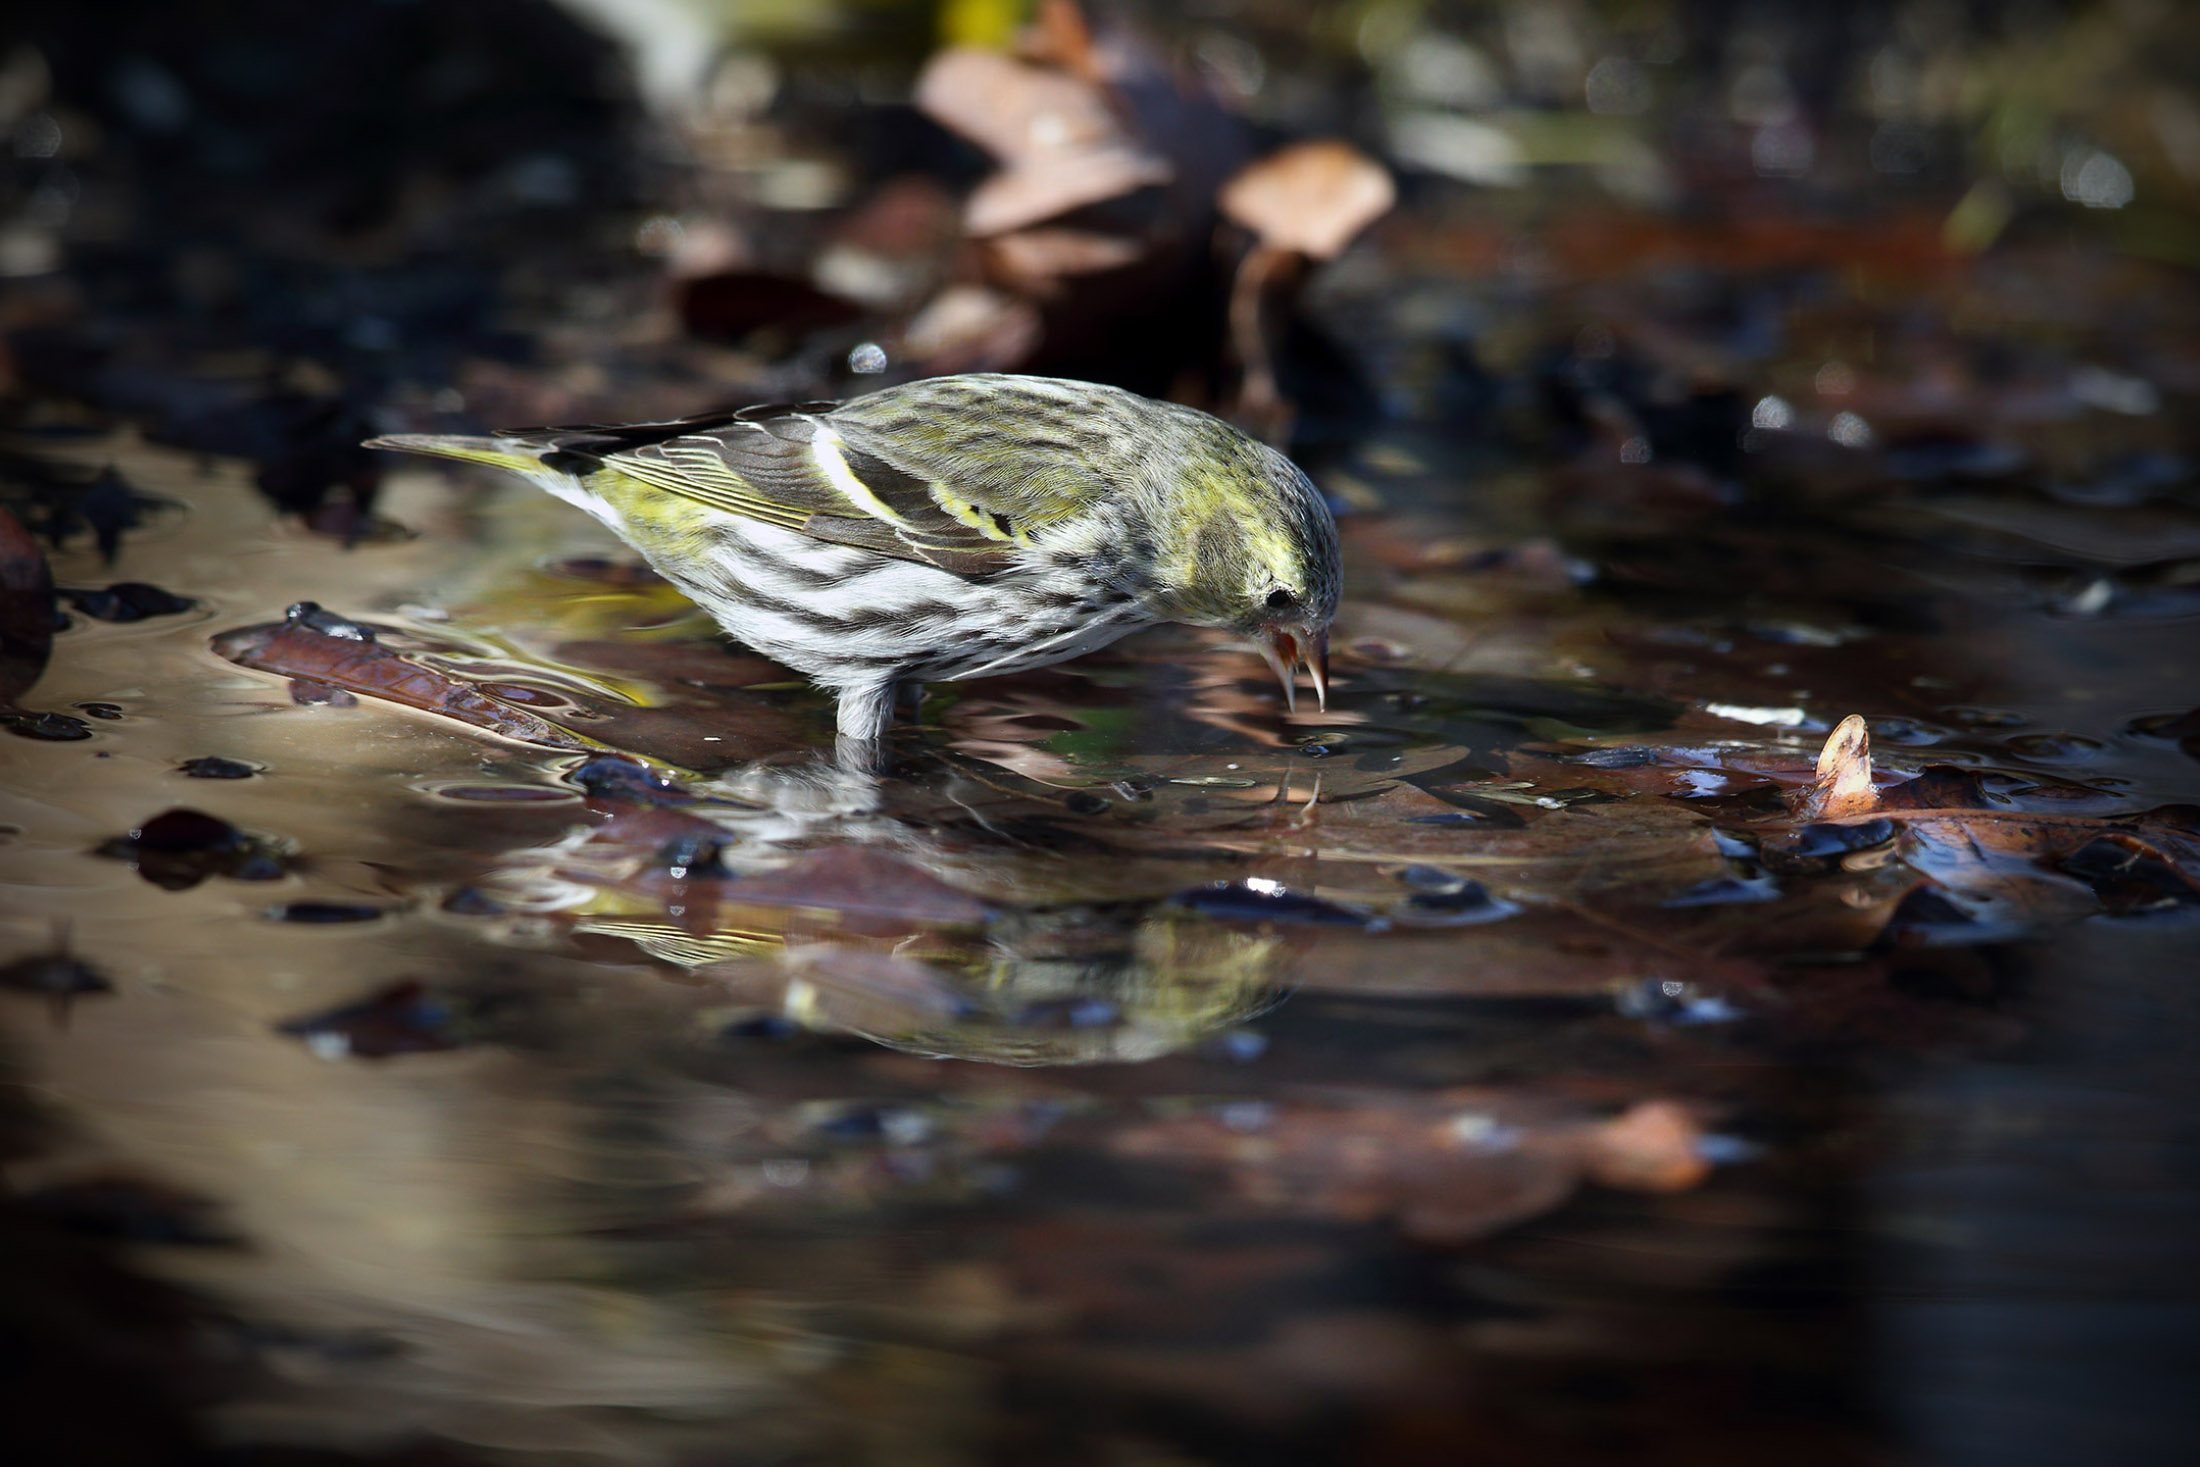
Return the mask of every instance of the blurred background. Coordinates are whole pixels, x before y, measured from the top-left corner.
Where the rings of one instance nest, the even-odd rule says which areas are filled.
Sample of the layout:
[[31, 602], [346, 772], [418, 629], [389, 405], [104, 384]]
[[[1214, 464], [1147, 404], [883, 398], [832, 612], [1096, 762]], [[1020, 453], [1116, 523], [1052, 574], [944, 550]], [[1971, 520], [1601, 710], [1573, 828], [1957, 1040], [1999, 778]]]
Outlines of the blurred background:
[[[1756, 277], [1713, 307], [1736, 316], [1715, 348], [1734, 362], [1775, 350], [1784, 284], [1840, 251], [1844, 267], [1911, 284], [2009, 242], [2076, 239], [2137, 258], [2189, 264], [2200, 153], [2192, 16], [2164, 4], [1372, 4], [1040, 7], [1022, 0], [806, 5], [656, 0], [436, 4], [348, 0], [329, 6], [28, 6], [11, 21], [0, 108], [10, 142], [1, 251], [14, 377], [137, 414], [157, 437], [259, 461], [272, 491], [300, 505], [372, 469], [345, 456], [362, 423], [419, 427], [647, 416], [973, 367], [1082, 374], [1257, 415], [1280, 372], [1302, 447], [1377, 412], [1471, 431], [1518, 402], [1525, 352], [1510, 303], [1622, 277]], [[1256, 158], [1307, 138], [1343, 141], [1380, 181], [1312, 168], [1227, 198], [1223, 186]], [[2022, 308], [2051, 314], [2057, 290], [2043, 281]]]
[[[0, 1101], [0, 1439], [17, 1463], [984, 1463], [2183, 1462], [2200, 1320], [2195, 958], [2200, 453], [2200, 8], [2159, 0], [1778, 4], [1736, 0], [315, 0], [23, 0], [0, 23], [0, 445], [10, 808], [9, 1085]], [[1340, 510], [1354, 582], [1339, 634], [1351, 718], [1277, 729], [1224, 650], [1174, 645], [952, 703], [940, 740], [1095, 820], [1184, 773], [1135, 872], [1042, 822], [926, 858], [959, 887], [1074, 930], [1032, 940], [1062, 965], [1097, 909], [1147, 985], [1077, 1036], [1016, 1034], [1018, 1071], [998, 1040], [928, 1038], [941, 1063], [793, 1027], [785, 972], [768, 1003], [682, 944], [682, 898], [643, 883], [575, 928], [511, 893], [571, 817], [484, 785], [615, 811], [636, 789], [436, 732], [417, 749], [301, 723], [377, 692], [217, 639], [308, 594], [439, 646], [456, 624], [498, 698], [675, 688], [603, 737], [695, 770], [798, 744], [802, 693], [687, 626], [554, 514], [359, 449], [368, 434], [668, 418], [973, 369], [1085, 376], [1207, 408], [1294, 452]], [[1995, 835], [1918, 835], [1892, 874], [1840, 888], [1832, 846], [1784, 868], [1726, 829], [1768, 819], [1846, 712], [1867, 713], [1887, 771], [1941, 780], [1911, 808], [2009, 817]], [[1339, 833], [1368, 886], [1306, 866], [1198, 866], [1167, 840], [1247, 841], [1215, 816], [1248, 756], [1327, 761], [1333, 795], [1412, 795], [1412, 840]], [[1211, 953], [1140, 902], [1259, 869], [1345, 905], [1282, 910], [1233, 887], [1194, 913], [1269, 935]], [[1426, 841], [1547, 835], [1494, 892], [1547, 924], [1516, 936]], [[180, 833], [161, 876], [144, 817], [179, 801], [287, 835], [306, 855], [226, 826]], [[1694, 811], [1685, 861], [1649, 826], [1580, 835], [1571, 804]], [[1458, 924], [1395, 943], [1362, 906], [1377, 889]], [[220, 892], [272, 876], [311, 886], [291, 928]], [[911, 974], [865, 970], [832, 991], [904, 1003]], [[910, 778], [940, 830], [976, 786]], [[1131, 707], [1177, 742], [1139, 747]]]

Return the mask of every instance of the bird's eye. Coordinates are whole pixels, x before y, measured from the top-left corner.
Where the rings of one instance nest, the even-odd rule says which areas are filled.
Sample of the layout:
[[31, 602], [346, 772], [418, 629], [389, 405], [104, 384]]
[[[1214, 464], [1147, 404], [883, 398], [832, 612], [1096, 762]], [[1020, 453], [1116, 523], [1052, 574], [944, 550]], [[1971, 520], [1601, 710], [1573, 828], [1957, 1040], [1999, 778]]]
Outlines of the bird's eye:
[[1270, 593], [1266, 599], [1266, 606], [1271, 610], [1281, 611], [1290, 609], [1294, 603], [1294, 598], [1291, 592], [1282, 588], [1277, 588]]

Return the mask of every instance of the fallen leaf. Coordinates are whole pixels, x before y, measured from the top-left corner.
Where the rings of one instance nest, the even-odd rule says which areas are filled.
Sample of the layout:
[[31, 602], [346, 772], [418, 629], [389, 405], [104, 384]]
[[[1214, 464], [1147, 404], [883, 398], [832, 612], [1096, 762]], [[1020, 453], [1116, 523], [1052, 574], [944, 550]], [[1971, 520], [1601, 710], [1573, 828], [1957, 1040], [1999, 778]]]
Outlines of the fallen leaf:
[[1844, 820], [1870, 815], [1878, 806], [1878, 795], [1873, 783], [1868, 726], [1861, 716], [1851, 714], [1830, 733], [1818, 757], [1814, 780], [1795, 803], [1799, 819], [1818, 821]]
[[1143, 187], [1167, 183], [1174, 173], [1167, 161], [1133, 141], [1098, 84], [1070, 74], [1029, 64], [983, 48], [953, 47], [934, 54], [918, 80], [915, 101], [928, 116], [982, 146], [1003, 162], [1003, 170], [982, 182], [964, 206], [965, 229], [979, 237], [1009, 232]]
[[1247, 165], [1224, 185], [1218, 200], [1222, 214], [1253, 232], [1265, 247], [1299, 253], [1320, 261], [1335, 258], [1352, 239], [1395, 204], [1395, 187], [1387, 169], [1349, 144], [1332, 139], [1293, 144]]
[[1686, 1109], [1670, 1101], [1646, 1101], [1591, 1129], [1586, 1139], [1586, 1164], [1589, 1174], [1601, 1184], [1619, 1189], [1650, 1192], [1680, 1191], [1695, 1186], [1707, 1177], [1711, 1169], [1703, 1154], [1701, 1128]]
[[1585, 1179], [1633, 1190], [1680, 1190], [1699, 1182], [1709, 1169], [1693, 1151], [1698, 1132], [1685, 1110], [1664, 1101], [1639, 1105], [1614, 1121], [1598, 1121], [1509, 1093], [1456, 1091], [1429, 1098], [1369, 1095], [1326, 1101], [1226, 1102], [1115, 1129], [1108, 1146], [1123, 1159], [1221, 1171], [1241, 1201], [1259, 1211], [1361, 1222], [1387, 1219], [1416, 1240], [1454, 1245], [1554, 1208]]
[[246, 627], [214, 638], [214, 651], [241, 666], [346, 692], [363, 694], [416, 709], [451, 717], [489, 732], [539, 746], [577, 751], [589, 747], [587, 741], [537, 715], [487, 696], [471, 685], [371, 641], [321, 631], [299, 621]]

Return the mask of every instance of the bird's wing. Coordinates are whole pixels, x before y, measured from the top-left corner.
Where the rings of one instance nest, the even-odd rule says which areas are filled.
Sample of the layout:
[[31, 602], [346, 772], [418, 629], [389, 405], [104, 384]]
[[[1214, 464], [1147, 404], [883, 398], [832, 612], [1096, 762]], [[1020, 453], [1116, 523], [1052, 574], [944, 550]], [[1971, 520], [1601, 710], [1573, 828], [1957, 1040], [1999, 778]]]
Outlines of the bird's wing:
[[546, 465], [586, 477], [600, 466], [662, 493], [812, 536], [975, 575], [1005, 568], [1033, 531], [1074, 510], [1073, 495], [1042, 496], [995, 487], [1004, 476], [957, 439], [941, 452], [937, 440], [885, 432], [833, 403], [754, 406], [732, 415], [653, 425], [532, 430], [506, 435], [535, 447]]

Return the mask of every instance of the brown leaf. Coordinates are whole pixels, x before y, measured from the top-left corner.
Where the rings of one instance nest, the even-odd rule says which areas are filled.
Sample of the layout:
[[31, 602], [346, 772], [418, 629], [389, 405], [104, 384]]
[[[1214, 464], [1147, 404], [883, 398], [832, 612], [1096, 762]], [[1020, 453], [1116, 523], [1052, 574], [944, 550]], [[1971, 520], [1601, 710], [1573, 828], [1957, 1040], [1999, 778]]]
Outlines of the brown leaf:
[[[242, 628], [214, 638], [214, 651], [240, 665], [290, 678], [297, 701], [346, 703], [358, 694], [453, 718], [485, 731], [533, 745], [571, 751], [595, 750], [613, 745], [690, 769], [713, 769], [766, 748], [782, 747], [802, 736], [798, 716], [744, 696], [730, 684], [769, 673], [760, 659], [726, 659], [712, 643], [669, 654], [656, 644], [637, 643], [635, 657], [686, 695], [677, 703], [651, 707], [591, 698], [572, 688], [543, 689], [512, 681], [507, 664], [482, 663], [483, 679], [461, 675], [424, 654], [399, 652], [375, 641], [326, 632], [295, 618], [285, 623]], [[700, 678], [670, 676], [673, 667], [720, 672], [728, 685], [722, 691], [696, 686]], [[522, 704], [555, 709], [560, 718], [587, 725], [585, 735]], [[592, 654], [612, 672], [630, 674], [612, 650]]]
[[659, 808], [622, 811], [558, 861], [558, 876], [644, 898], [660, 911], [678, 907], [677, 926], [692, 934], [747, 933], [774, 942], [788, 935], [842, 935], [895, 938], [932, 930], [973, 930], [983, 925], [993, 909], [903, 859], [872, 846], [838, 845], [805, 852], [783, 867], [735, 877], [716, 866], [716, 842], [734, 839], [718, 826], [686, 811]]
[[1798, 818], [1809, 821], [1838, 820], [1867, 816], [1875, 811], [1880, 800], [1873, 784], [1868, 727], [1862, 716], [1852, 714], [1843, 719], [1828, 737], [1817, 760], [1815, 780], [1801, 794], [1796, 806]]
[[915, 865], [871, 846], [831, 846], [805, 853], [787, 866], [745, 878], [729, 891], [743, 907], [791, 907], [815, 913], [835, 913], [850, 921], [930, 927], [974, 926], [984, 922], [990, 911], [986, 904], [940, 881]]
[[981, 182], [965, 203], [964, 222], [968, 234], [981, 238], [1020, 229], [1147, 187], [1167, 183], [1172, 175], [1167, 162], [1132, 146], [1111, 145], [1062, 150], [1057, 156], [1012, 164]]
[[453, 718], [492, 733], [546, 747], [579, 751], [590, 746], [587, 741], [548, 720], [482, 693], [478, 688], [380, 645], [322, 633], [292, 622], [246, 627], [214, 638], [214, 651], [231, 661], [259, 671], [377, 698]]
[[1526, 821], [1520, 828], [1499, 828], [1419, 789], [1399, 787], [1367, 799], [1319, 804], [1289, 825], [1199, 830], [1200, 841], [1217, 848], [1318, 862], [1323, 876], [1313, 885], [1329, 895], [1330, 880], [1350, 884], [1379, 869], [1426, 863], [1477, 880], [1499, 895], [1607, 907], [1632, 900], [1653, 905], [1668, 894], [1721, 874], [1723, 866], [1704, 817], [1666, 802], [1591, 803], [1553, 811], [1521, 806]]
[[973, 141], [1006, 163], [1046, 159], [1083, 149], [1128, 145], [1128, 135], [1099, 87], [1058, 70], [1014, 59], [996, 51], [974, 47], [951, 47], [933, 55], [916, 84], [917, 107], [939, 123]]
[[1687, 1109], [1667, 1100], [1638, 1103], [1620, 1116], [1593, 1128], [1586, 1139], [1586, 1160], [1590, 1175], [1603, 1185], [1626, 1190], [1661, 1192], [1686, 1190], [1704, 1180], [1710, 1169], [1701, 1152], [1701, 1129]]
[[1392, 1218], [1406, 1234], [1425, 1241], [1458, 1243], [1557, 1207], [1585, 1178], [1632, 1190], [1679, 1190], [1697, 1183], [1709, 1170], [1695, 1154], [1696, 1126], [1681, 1108], [1663, 1101], [1639, 1105], [1614, 1121], [1598, 1122], [1510, 1095], [1460, 1091], [1429, 1098], [1355, 1097], [1341, 1102], [1211, 1107], [1119, 1128], [1110, 1144], [1117, 1156], [1223, 1172], [1240, 1199], [1259, 1210], [1359, 1221]]
[[965, 228], [975, 236], [1003, 233], [1172, 178], [1172, 166], [1134, 141], [1111, 106], [1106, 92], [1093, 82], [974, 47], [956, 47], [935, 54], [918, 81], [916, 102], [929, 116], [987, 149], [1004, 163], [1003, 171], [982, 183], [965, 206]]
[[1278, 388], [1272, 343], [1273, 319], [1299, 292], [1308, 261], [1333, 260], [1358, 233], [1393, 205], [1396, 190], [1386, 169], [1346, 143], [1326, 140], [1296, 144], [1246, 166], [1221, 187], [1218, 203], [1223, 215], [1254, 232], [1259, 242], [1239, 264], [1229, 303], [1230, 336], [1243, 375], [1232, 417], [1244, 428], [1278, 444], [1287, 440], [1293, 411]]
[[1299, 252], [1318, 260], [1334, 259], [1357, 235], [1395, 203], [1395, 187], [1387, 170], [1351, 145], [1334, 139], [1294, 144], [1248, 165], [1226, 183], [1217, 202], [1225, 216], [1254, 232], [1267, 247]]

